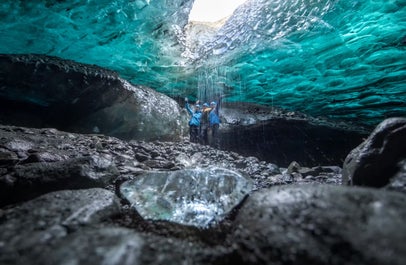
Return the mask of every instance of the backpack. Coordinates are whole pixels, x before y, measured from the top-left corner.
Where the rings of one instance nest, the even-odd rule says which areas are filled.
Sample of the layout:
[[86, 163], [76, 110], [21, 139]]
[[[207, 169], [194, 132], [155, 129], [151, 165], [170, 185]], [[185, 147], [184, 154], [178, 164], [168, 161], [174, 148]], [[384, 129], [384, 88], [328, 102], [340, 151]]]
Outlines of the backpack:
[[208, 109], [202, 112], [201, 120], [201, 124], [204, 125], [208, 125], [209, 123], [209, 117], [210, 109]]

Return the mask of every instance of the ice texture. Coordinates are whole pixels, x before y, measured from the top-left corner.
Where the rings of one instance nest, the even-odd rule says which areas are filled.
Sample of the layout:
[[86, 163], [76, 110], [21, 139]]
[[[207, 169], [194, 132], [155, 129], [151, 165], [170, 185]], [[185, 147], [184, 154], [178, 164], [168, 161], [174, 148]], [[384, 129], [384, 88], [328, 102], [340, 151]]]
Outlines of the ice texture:
[[368, 126], [375, 125], [385, 118], [393, 116], [404, 116], [406, 111], [406, 35], [403, 29], [406, 24], [406, 1], [367, 0], [363, 1], [313, 0], [253, 0], [240, 7], [212, 39], [194, 50], [200, 59], [200, 74], [196, 81], [199, 91], [218, 90], [228, 95], [227, 100], [252, 102], [299, 111], [315, 116], [323, 116], [333, 119], [350, 121]]
[[[214, 31], [210, 28], [187, 32], [185, 28], [193, 0], [135, 0], [75, 0], [71, 1], [43, 0], [2, 0], [0, 4], [0, 53], [37, 53], [57, 56], [85, 63], [96, 64], [116, 71], [124, 78], [136, 84], [145, 85], [171, 96], [189, 96], [205, 100], [217, 93], [227, 94], [225, 101], [254, 102], [269, 106], [275, 106], [316, 116], [322, 116], [335, 120], [343, 120], [373, 127], [385, 118], [404, 115], [406, 111], [406, 0], [250, 0], [240, 7], [223, 26]], [[198, 41], [190, 41], [192, 37]]]
[[230, 170], [214, 167], [203, 169], [188, 169], [170, 172], [149, 172], [137, 177], [136, 179], [127, 181], [122, 184], [120, 188], [121, 193], [144, 219], [157, 220], [164, 220], [186, 225], [195, 226], [201, 228], [205, 228], [220, 221], [236, 206], [243, 200], [252, 189], [252, 181], [238, 173]]

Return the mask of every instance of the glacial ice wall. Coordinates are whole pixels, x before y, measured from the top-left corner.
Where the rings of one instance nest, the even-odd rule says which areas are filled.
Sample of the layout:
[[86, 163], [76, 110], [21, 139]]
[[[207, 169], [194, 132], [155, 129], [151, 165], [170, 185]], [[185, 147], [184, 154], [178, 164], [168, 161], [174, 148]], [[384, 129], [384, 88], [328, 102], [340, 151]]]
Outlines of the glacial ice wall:
[[97, 65], [117, 71], [122, 77], [136, 84], [146, 85], [171, 96], [190, 96], [201, 97], [220, 92], [226, 94], [225, 101], [244, 101], [285, 108], [294, 111], [301, 111], [314, 116], [322, 116], [332, 119], [351, 121], [361, 125], [374, 126], [386, 117], [403, 116], [406, 111], [406, 0], [251, 0], [239, 8], [224, 26], [199, 46], [186, 47], [184, 29], [194, 0], [137, 0], [133, 1], [81, 0], [68, 1], [38, 0], [5, 0], [0, 2], [0, 53], [40, 53]]
[[[240, 7], [228, 21], [208, 43], [195, 50], [205, 60], [201, 62], [200, 75], [196, 82], [197, 86], [212, 87], [217, 83], [217, 88], [227, 94], [230, 101], [249, 101], [304, 112], [311, 115], [352, 121], [366, 125], [376, 125], [381, 119], [406, 113], [406, 31], [406, 1], [367, 0], [363, 1], [311, 0], [253, 0]], [[207, 78], [213, 78], [212, 85], [207, 85]]]
[[187, 0], [136, 0], [132, 1], [124, 0], [75, 0], [69, 1], [47, 0], [34, 0], [30, 1], [20, 0], [5, 0], [0, 2], [0, 53], [36, 53], [56, 56], [84, 63], [93, 64], [119, 72], [122, 77], [135, 83], [148, 85], [153, 88], [159, 87], [166, 79], [165, 72], [180, 56], [179, 50], [176, 46], [178, 39], [177, 34], [186, 23], [193, 1]]

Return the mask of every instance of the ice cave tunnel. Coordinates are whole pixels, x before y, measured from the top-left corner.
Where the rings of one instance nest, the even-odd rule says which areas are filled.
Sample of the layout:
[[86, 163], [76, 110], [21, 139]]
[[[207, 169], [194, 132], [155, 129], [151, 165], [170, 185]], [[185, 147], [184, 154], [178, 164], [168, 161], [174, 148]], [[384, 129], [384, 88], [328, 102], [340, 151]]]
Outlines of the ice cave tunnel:
[[[18, 76], [18, 69], [5, 62], [12, 56], [27, 54], [50, 56], [90, 65], [95, 65], [114, 71], [123, 79], [133, 84], [151, 88], [176, 100], [186, 97], [197, 99], [220, 93], [225, 96], [224, 101], [230, 103], [251, 103], [325, 119], [338, 124], [342, 122], [370, 130], [386, 118], [406, 115], [406, 0], [248, 0], [241, 4], [231, 15], [214, 22], [195, 21], [189, 18], [195, 0], [74, 0], [70, 1], [52, 0], [5, 0], [0, 3], [0, 28], [1, 80], [0, 94], [3, 106], [26, 100], [31, 96], [26, 92], [19, 94], [12, 91], [6, 77], [14, 70], [16, 80], [24, 78]], [[34, 81], [20, 81], [16, 87], [26, 86]], [[41, 100], [30, 98], [28, 102], [41, 105]], [[62, 78], [60, 82], [71, 82]]]
[[[406, 143], [406, 0], [139, 0], [0, 0], [0, 264], [206, 264], [295, 264], [404, 265], [406, 260]], [[186, 96], [190, 101], [222, 99], [219, 147], [192, 143], [188, 139], [188, 116], [184, 106]], [[215, 15], [224, 3], [234, 3], [228, 14], [208, 19], [198, 18], [196, 8], [210, 1], [216, 5], [205, 10], [206, 15]]]

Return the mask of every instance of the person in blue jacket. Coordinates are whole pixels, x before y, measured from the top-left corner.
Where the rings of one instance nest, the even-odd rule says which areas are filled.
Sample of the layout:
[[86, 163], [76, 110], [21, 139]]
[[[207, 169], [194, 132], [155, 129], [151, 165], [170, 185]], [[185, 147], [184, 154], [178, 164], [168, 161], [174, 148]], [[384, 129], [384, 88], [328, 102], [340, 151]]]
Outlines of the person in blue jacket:
[[214, 101], [210, 103], [210, 106], [211, 110], [209, 114], [209, 120], [211, 132], [211, 146], [215, 147], [216, 148], [220, 148], [219, 130], [220, 120], [219, 114], [219, 110], [221, 99], [220, 97], [219, 104], [219, 105]]
[[189, 122], [189, 129], [190, 141], [194, 143], [199, 143], [199, 137], [200, 121], [202, 113], [200, 109], [200, 105], [196, 103], [194, 112], [191, 108], [188, 101], [188, 98], [185, 98], [186, 108], [188, 112], [191, 116], [191, 118]]

